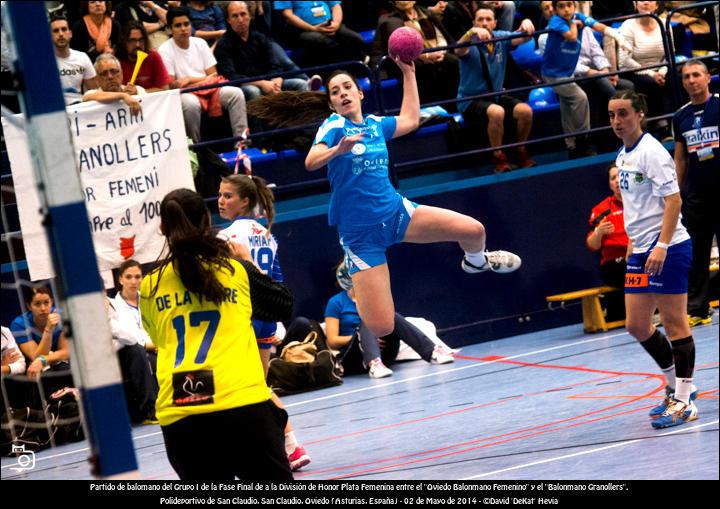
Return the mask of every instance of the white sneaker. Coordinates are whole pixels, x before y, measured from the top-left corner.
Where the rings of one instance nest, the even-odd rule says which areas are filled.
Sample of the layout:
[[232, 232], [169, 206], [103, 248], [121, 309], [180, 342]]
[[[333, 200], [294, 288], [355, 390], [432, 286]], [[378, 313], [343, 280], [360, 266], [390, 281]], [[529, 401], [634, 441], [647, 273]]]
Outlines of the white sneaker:
[[471, 263], [464, 256], [461, 265], [462, 269], [466, 272], [471, 273], [478, 273], [490, 270], [497, 273], [507, 273], [512, 272], [520, 268], [522, 262], [520, 257], [510, 252], [498, 250], [500, 251], [485, 251], [486, 264], [479, 267]]
[[382, 378], [390, 376], [393, 374], [393, 371], [386, 366], [384, 364], [380, 358], [376, 358], [370, 362], [369, 370], [368, 374], [370, 378]]
[[454, 356], [452, 352], [447, 350], [441, 345], [436, 345], [433, 351], [431, 358], [431, 364], [445, 364], [454, 362]]

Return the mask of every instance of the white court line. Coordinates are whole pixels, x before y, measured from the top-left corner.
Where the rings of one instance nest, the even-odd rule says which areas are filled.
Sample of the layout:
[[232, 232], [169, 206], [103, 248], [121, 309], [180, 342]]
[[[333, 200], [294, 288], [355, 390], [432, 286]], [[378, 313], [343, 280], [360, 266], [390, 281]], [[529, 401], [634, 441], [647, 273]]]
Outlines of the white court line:
[[[47, 456], [36, 456], [36, 462], [49, 460], [71, 455], [78, 454], [85, 452], [89, 452], [91, 450], [87, 447], [79, 449], [65, 452]], [[162, 432], [156, 432], [143, 435], [137, 437], [133, 437], [133, 441], [140, 440], [142, 439], [159, 435], [162, 435]], [[17, 463], [12, 463], [1, 467], [1, 469], [6, 469], [17, 466]]]
[[[461, 480], [471, 480], [507, 472], [511, 471], [562, 460], [603, 451], [632, 444], [637, 443], [642, 441], [642, 439], [636, 439], [608, 446], [566, 455], [539, 461], [529, 463], [494, 471], [476, 475], [460, 479]], [[656, 436], [666, 436], [698, 429], [708, 426], [716, 424], [720, 421], [716, 420], [711, 422], [687, 428], [683, 428], [670, 432], [660, 434]]]
[[[560, 349], [568, 348], [573, 346], [606, 340], [628, 335], [627, 332], [594, 338], [520, 354], [513, 356], [491, 361], [480, 362], [476, 362], [469, 365], [440, 371], [438, 370], [428, 374], [361, 388], [312, 399], [288, 404], [284, 404], [285, 408], [289, 408], [366, 391], [373, 390], [411, 381], [450, 373], [495, 363], [501, 360], [509, 360], [538, 354]], [[80, 453], [89, 451], [89, 447], [81, 449], [48, 456], [38, 456], [35, 461], [43, 461]], [[133, 437], [133, 441], [162, 434], [161, 432], [157, 432], [137, 437]], [[3, 465], [1, 469], [6, 469], [17, 465], [16, 464]]]
[[284, 404], [285, 409], [325, 400], [344, 396], [375, 389], [383, 388], [398, 384], [446, 374], [508, 360], [520, 358], [588, 343], [590, 343], [630, 335], [626, 332], [585, 340], [520, 354], [490, 361], [476, 362], [469, 365], [441, 371], [437, 370], [432, 373], [428, 374], [370, 386], [303, 401], [288, 404]]

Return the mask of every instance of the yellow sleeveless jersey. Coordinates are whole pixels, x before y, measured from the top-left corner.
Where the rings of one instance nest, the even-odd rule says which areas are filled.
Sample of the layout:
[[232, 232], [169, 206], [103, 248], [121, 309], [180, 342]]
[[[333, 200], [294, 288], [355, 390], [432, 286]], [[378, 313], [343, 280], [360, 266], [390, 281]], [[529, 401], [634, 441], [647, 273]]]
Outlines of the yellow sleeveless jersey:
[[[156, 415], [161, 425], [169, 425], [187, 416], [220, 411], [262, 402], [270, 399], [270, 391], [266, 384], [251, 320], [252, 309], [248, 276], [242, 265], [230, 259], [235, 271], [232, 275], [226, 270], [219, 270], [216, 275], [225, 289], [225, 297], [219, 306], [187, 291], [171, 264], [161, 270], [154, 270], [143, 279], [140, 291], [140, 308], [145, 328], [158, 348], [157, 371], [159, 390], [156, 406]], [[160, 280], [157, 292], [151, 295], [159, 276]]]

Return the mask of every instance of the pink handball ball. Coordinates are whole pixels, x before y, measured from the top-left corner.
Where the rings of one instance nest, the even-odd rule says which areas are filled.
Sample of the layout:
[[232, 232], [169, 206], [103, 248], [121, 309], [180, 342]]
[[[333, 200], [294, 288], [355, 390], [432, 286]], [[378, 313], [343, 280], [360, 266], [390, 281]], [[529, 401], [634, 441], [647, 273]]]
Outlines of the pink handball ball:
[[408, 27], [402, 27], [393, 31], [389, 38], [388, 47], [389, 56], [394, 58], [396, 56], [400, 58], [403, 62], [408, 64], [419, 58], [423, 49], [423, 39], [417, 31]]

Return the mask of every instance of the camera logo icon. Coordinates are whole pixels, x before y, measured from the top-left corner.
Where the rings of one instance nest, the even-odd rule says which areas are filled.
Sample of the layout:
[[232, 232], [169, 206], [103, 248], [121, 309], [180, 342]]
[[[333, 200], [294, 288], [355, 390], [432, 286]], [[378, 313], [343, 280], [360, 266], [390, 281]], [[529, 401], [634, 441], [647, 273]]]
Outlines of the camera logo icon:
[[17, 465], [9, 468], [19, 473], [36, 468], [35, 467], [35, 453], [32, 451], [26, 451], [24, 443], [21, 445], [12, 445], [11, 454], [17, 455]]

